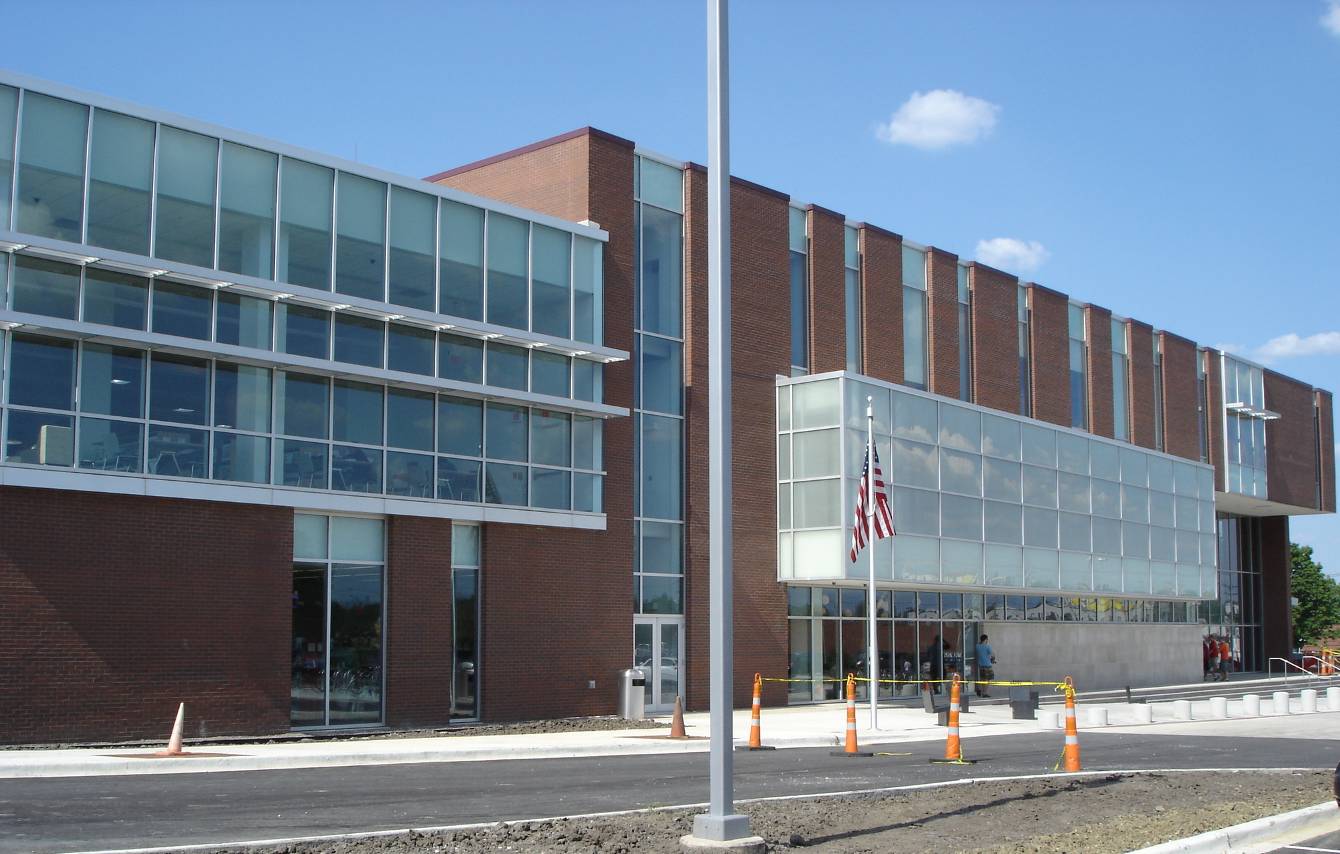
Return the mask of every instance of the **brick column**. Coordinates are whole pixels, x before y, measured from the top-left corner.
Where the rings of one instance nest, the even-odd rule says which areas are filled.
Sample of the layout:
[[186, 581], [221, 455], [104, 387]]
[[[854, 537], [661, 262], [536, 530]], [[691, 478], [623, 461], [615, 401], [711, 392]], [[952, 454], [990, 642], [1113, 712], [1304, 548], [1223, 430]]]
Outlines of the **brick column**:
[[957, 285], [957, 255], [932, 247], [928, 250], [928, 304], [929, 320], [928, 359], [929, 391], [956, 399], [960, 393], [959, 340]]
[[452, 628], [453, 600], [451, 565], [451, 520], [400, 516], [389, 517], [387, 526], [386, 625], [385, 671], [386, 675], [386, 724], [395, 727], [446, 725], [450, 717], [454, 637]]
[[1286, 657], [1293, 648], [1291, 601], [1291, 556], [1289, 532], [1289, 516], [1275, 516], [1261, 519], [1262, 604], [1263, 650], [1266, 657]]
[[974, 261], [970, 268], [972, 294], [973, 372], [974, 400], [978, 405], [1018, 414], [1020, 397], [1017, 310], [1018, 281], [1016, 277]]
[[1090, 433], [1110, 438], [1115, 436], [1114, 416], [1112, 357], [1111, 313], [1106, 309], [1090, 304], [1085, 309], [1089, 355], [1088, 388], [1088, 412]]
[[[707, 173], [705, 168], [693, 163], [685, 170], [685, 309], [685, 337], [683, 358], [685, 374], [685, 448], [700, 450], [687, 453], [684, 489], [685, 531], [684, 556], [685, 577], [686, 649], [685, 705], [687, 709], [706, 710], [709, 702], [709, 509], [707, 497], [709, 488], [708, 441], [708, 282]], [[787, 348], [787, 370], [789, 374], [789, 324], [782, 340]], [[788, 290], [784, 305], [789, 306], [789, 274]]]
[[1198, 402], [1199, 389], [1196, 345], [1187, 339], [1167, 332], [1159, 332], [1162, 350], [1165, 451], [1197, 462], [1200, 458], [1200, 446]]
[[1335, 447], [1332, 393], [1328, 391], [1314, 390], [1320, 430], [1319, 445], [1321, 484], [1321, 505], [1318, 509], [1329, 512], [1336, 511], [1336, 492], [1334, 451]]
[[[1152, 348], [1153, 344], [1153, 331], [1151, 325], [1138, 321], [1129, 321], [1131, 351], [1130, 356], [1131, 384], [1132, 434], [1133, 443], [1146, 448], [1155, 448], [1155, 418], [1154, 381]], [[1165, 398], [1165, 429], [1166, 425], [1166, 402]]]
[[815, 373], [843, 370], [846, 366], [845, 318], [845, 243], [844, 218], [839, 214], [816, 205], [809, 205], [807, 209], [810, 238], [807, 261], [809, 282], [809, 336], [810, 370]]
[[903, 360], [901, 258], [901, 236], [863, 223], [858, 230], [863, 261], [861, 279], [862, 301], [862, 338], [863, 360], [866, 375], [892, 383], [901, 383], [903, 379]]
[[1068, 304], [1066, 295], [1036, 284], [1030, 284], [1028, 288], [1031, 313], [1030, 333], [1032, 344], [1032, 356], [1030, 360], [1033, 418], [1059, 425], [1070, 427]]
[[1279, 413], [1281, 417], [1266, 423], [1267, 469], [1268, 496], [1270, 500], [1294, 506], [1315, 507], [1317, 476], [1316, 455], [1317, 441], [1312, 387], [1267, 369], [1264, 373], [1265, 408]]

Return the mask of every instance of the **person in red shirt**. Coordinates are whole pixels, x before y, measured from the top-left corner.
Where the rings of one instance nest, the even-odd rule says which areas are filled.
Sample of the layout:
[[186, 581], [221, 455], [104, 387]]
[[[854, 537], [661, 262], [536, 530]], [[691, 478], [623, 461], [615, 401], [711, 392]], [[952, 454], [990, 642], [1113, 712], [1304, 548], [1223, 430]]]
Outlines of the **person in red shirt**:
[[1218, 644], [1219, 664], [1219, 681], [1227, 681], [1229, 675], [1231, 664], [1231, 649], [1226, 637], [1220, 639]]

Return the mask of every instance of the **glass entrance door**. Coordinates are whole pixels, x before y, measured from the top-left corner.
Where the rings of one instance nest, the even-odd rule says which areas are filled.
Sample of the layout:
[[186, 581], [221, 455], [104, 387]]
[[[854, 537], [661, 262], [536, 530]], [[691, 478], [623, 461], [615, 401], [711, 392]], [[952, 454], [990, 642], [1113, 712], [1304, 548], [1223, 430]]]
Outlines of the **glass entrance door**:
[[645, 678], [644, 700], [646, 709], [651, 712], [666, 712], [673, 709], [675, 697], [683, 694], [682, 616], [636, 617], [634, 624], [634, 667], [641, 671]]

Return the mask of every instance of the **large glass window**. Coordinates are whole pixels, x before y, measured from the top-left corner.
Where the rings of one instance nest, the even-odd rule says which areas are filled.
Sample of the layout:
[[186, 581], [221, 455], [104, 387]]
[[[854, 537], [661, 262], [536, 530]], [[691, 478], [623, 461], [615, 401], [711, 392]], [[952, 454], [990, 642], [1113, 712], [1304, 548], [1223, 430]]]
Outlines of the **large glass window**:
[[14, 333], [10, 342], [10, 354], [8, 404], [71, 411], [74, 406], [74, 389], [75, 343], [70, 341]]
[[512, 217], [491, 213], [488, 217], [488, 239], [487, 318], [488, 322], [520, 329], [528, 329], [527, 314], [528, 223]]
[[286, 372], [280, 372], [277, 379], [276, 410], [276, 432], [287, 435], [319, 439], [326, 439], [329, 435], [329, 380], [323, 377]]
[[808, 225], [806, 212], [793, 207], [789, 209], [790, 277], [790, 322], [791, 362], [793, 375], [809, 372], [808, 333], [809, 329], [808, 306], [809, 298], [808, 275]]
[[247, 296], [225, 290], [219, 293], [216, 306], [216, 339], [218, 343], [267, 350], [271, 349], [271, 334], [273, 303], [269, 300]]
[[682, 385], [681, 344], [651, 335], [640, 335], [640, 348], [641, 374], [639, 408], [670, 414], [682, 414]]
[[488, 384], [505, 388], [510, 388], [524, 391], [527, 387], [527, 362], [528, 350], [524, 348], [490, 343], [487, 354]]
[[221, 154], [219, 246], [219, 269], [226, 271], [267, 279], [272, 278], [276, 197], [277, 155], [225, 141]]
[[532, 229], [532, 264], [533, 268], [531, 301], [532, 331], [564, 338], [570, 337], [571, 288], [570, 284], [571, 264], [571, 235], [567, 232], [536, 224]]
[[452, 624], [454, 639], [451, 718], [468, 720], [478, 718], [477, 698], [478, 694], [479, 600], [480, 526], [455, 524], [452, 529], [453, 617]]
[[85, 322], [141, 330], [145, 329], [149, 284], [147, 279], [93, 267], [86, 267], [84, 275], [83, 318]]
[[386, 324], [379, 320], [341, 312], [334, 315], [333, 357], [335, 361], [381, 368], [383, 363], [384, 339]]
[[78, 306], [80, 279], [80, 268], [75, 265], [20, 255], [14, 258], [12, 307], [16, 311], [75, 320]]
[[270, 428], [271, 374], [269, 369], [252, 366], [221, 363], [217, 364], [215, 375], [214, 427], [260, 432], [268, 432]]
[[88, 107], [26, 90], [23, 100], [23, 116], [19, 139], [19, 161], [15, 221], [16, 231], [78, 243], [82, 238], [85, 161], [85, 148], [87, 137]]
[[641, 329], [679, 338], [682, 328], [682, 217], [676, 213], [643, 204], [639, 206], [641, 222], [640, 242], [641, 302]]
[[902, 248], [904, 377], [906, 385], [925, 390], [928, 380], [927, 330], [926, 267], [926, 252], [904, 244]]
[[1112, 385], [1114, 438], [1125, 441], [1130, 439], [1128, 397], [1128, 361], [1127, 324], [1123, 321], [1113, 319], [1111, 323], [1112, 358]]
[[18, 91], [12, 87], [0, 85], [0, 227], [8, 228], [10, 220], [14, 148], [17, 112]]
[[578, 341], [600, 344], [603, 338], [603, 243], [583, 237], [574, 237], [573, 277], [574, 281], [573, 338]]
[[329, 359], [329, 345], [331, 314], [327, 310], [291, 303], [280, 303], [277, 310], [276, 333], [276, 349], [280, 352], [319, 359]]
[[387, 188], [383, 183], [349, 173], [339, 172], [337, 189], [338, 211], [336, 273], [336, 292], [375, 301], [385, 300], [385, 243]]
[[483, 319], [483, 260], [484, 212], [475, 207], [444, 199], [441, 203], [439, 244], [440, 298], [439, 311], [444, 314], [478, 320]]
[[332, 429], [332, 438], [336, 441], [375, 445], [382, 443], [383, 431], [383, 386], [340, 380], [334, 382]]
[[153, 285], [153, 307], [152, 330], [158, 333], [209, 341], [211, 331], [213, 290], [166, 281], [159, 279]]
[[1068, 322], [1069, 336], [1069, 364], [1070, 426], [1082, 429], [1088, 429], [1087, 381], [1087, 353], [1085, 313], [1083, 307], [1071, 304], [1069, 308]]
[[282, 164], [281, 217], [277, 267], [280, 281], [325, 290], [331, 288], [332, 222], [334, 172], [330, 169], [285, 157]]
[[438, 374], [440, 378], [475, 384], [483, 383], [483, 358], [484, 344], [480, 340], [447, 334], [441, 334], [438, 340]]
[[392, 186], [390, 198], [389, 237], [390, 254], [389, 263], [389, 302], [432, 311], [435, 306], [435, 282], [434, 241], [436, 205], [433, 196]]
[[388, 346], [388, 369], [430, 376], [434, 374], [434, 358], [435, 336], [432, 331], [402, 324], [391, 323], [389, 327]]
[[214, 266], [215, 201], [219, 141], [213, 138], [166, 126], [159, 127], [154, 256], [209, 268]]
[[93, 344], [85, 344], [80, 365], [80, 384], [79, 407], [81, 412], [131, 418], [143, 417], [145, 358], [144, 351]]
[[151, 122], [103, 110], [95, 110], [93, 118], [90, 169], [87, 242], [92, 245], [144, 255], [149, 252], [154, 136], [154, 126]]
[[151, 420], [203, 425], [209, 423], [209, 361], [160, 353], [155, 353], [152, 360], [150, 378], [150, 416]]

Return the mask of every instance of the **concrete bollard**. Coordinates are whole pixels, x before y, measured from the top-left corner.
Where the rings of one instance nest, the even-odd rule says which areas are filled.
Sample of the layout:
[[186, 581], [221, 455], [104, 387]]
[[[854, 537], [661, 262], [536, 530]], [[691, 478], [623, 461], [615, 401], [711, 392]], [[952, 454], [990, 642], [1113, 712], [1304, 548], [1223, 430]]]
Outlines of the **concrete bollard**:
[[1060, 717], [1057, 711], [1040, 710], [1036, 713], [1039, 728], [1045, 730], [1051, 729], [1054, 730], [1060, 726]]
[[1252, 717], [1259, 716], [1261, 712], [1260, 696], [1253, 694], [1243, 695], [1243, 712], [1245, 716]]
[[1303, 689], [1300, 694], [1301, 711], [1305, 713], [1312, 713], [1317, 711], [1318, 703], [1318, 692], [1313, 689]]
[[1340, 711], [1340, 687], [1334, 686], [1326, 688], [1326, 695], [1327, 707], [1329, 711]]
[[1218, 719], [1224, 719], [1228, 717], [1228, 700], [1224, 697], [1212, 697], [1210, 700], [1211, 716]]
[[1282, 715], [1286, 715], [1290, 713], [1288, 692], [1281, 691], [1273, 692], [1273, 704], [1275, 714]]
[[1133, 710], [1137, 723], [1144, 723], [1148, 724], [1153, 722], [1153, 709], [1152, 705], [1146, 704], [1133, 704], [1129, 707]]
[[1086, 725], [1090, 727], [1106, 727], [1109, 723], [1109, 717], [1107, 708], [1091, 708], [1086, 710], [1087, 714]]
[[1191, 702], [1186, 700], [1177, 700], [1172, 703], [1172, 710], [1174, 718], [1178, 720], [1192, 720]]

